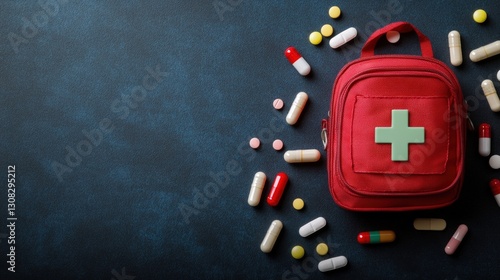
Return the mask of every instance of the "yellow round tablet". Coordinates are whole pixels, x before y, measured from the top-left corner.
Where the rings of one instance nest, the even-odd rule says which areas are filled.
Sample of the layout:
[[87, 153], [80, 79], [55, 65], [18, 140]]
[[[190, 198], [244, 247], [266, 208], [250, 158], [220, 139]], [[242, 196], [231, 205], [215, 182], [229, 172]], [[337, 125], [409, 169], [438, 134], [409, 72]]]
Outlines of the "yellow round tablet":
[[333, 27], [329, 24], [326, 24], [321, 27], [321, 34], [326, 37], [328, 37], [332, 36], [332, 35], [334, 31]]
[[300, 259], [304, 256], [305, 252], [304, 248], [302, 246], [298, 245], [292, 248], [291, 253], [292, 257], [296, 259]]
[[338, 18], [339, 16], [340, 18], [341, 12], [341, 11], [339, 7], [337, 6], [332, 6], [329, 10], [329, 16], [334, 19]]
[[322, 41], [322, 36], [320, 32], [316, 31], [315, 31], [311, 33], [309, 37], [309, 40], [311, 44], [316, 45], [320, 44]]
[[482, 23], [486, 21], [487, 17], [487, 12], [482, 9], [478, 9], [473, 13], [473, 17], [474, 21], [478, 23]]
[[303, 209], [304, 205], [304, 201], [300, 198], [296, 198], [293, 202], [293, 208], [297, 210], [299, 210]]
[[327, 254], [328, 252], [328, 248], [327, 244], [323, 243], [321, 243], [317, 245], [316, 250], [317, 253], [322, 256]]

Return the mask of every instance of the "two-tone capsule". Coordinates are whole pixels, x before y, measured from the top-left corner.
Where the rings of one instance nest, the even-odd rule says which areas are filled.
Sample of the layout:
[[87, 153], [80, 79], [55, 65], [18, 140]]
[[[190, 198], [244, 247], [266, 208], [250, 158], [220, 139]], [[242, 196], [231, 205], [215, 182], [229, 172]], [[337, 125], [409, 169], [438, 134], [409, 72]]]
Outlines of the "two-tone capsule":
[[279, 172], [276, 176], [270, 191], [267, 198], [267, 203], [271, 206], [277, 206], [281, 198], [285, 188], [288, 181], [288, 176], [283, 172]]
[[500, 110], [500, 100], [493, 83], [491, 80], [487, 79], [480, 83], [484, 94], [485, 95], [491, 110], [495, 112], [499, 112]]
[[271, 224], [260, 246], [260, 248], [262, 252], [267, 253], [271, 252], [280, 233], [283, 227], [283, 226], [282, 222], [278, 220], [274, 220]]
[[252, 182], [251, 187], [248, 198], [248, 201], [247, 201], [250, 206], [256, 206], [259, 204], [266, 180], [267, 177], [266, 177], [265, 173], [258, 171], [254, 176], [254, 178]]
[[497, 203], [500, 208], [500, 180], [498, 179], [492, 179], [489, 184], [492, 192]]
[[479, 145], [478, 149], [480, 155], [485, 157], [490, 155], [491, 149], [491, 130], [490, 125], [486, 123], [482, 123], [479, 127]]
[[358, 234], [357, 239], [358, 243], [363, 244], [370, 244], [385, 243], [389, 243], [394, 241], [396, 236], [395, 235], [394, 231], [390, 230], [383, 230], [381, 231], [376, 231], [362, 232]]
[[452, 255], [456, 250], [467, 233], [468, 232], [468, 228], [465, 224], [461, 224], [455, 232], [447, 244], [445, 248], [445, 253], [449, 255]]
[[472, 50], [469, 56], [472, 62], [477, 62], [493, 56], [496, 55], [500, 54], [500, 40], [499, 40], [489, 44], [476, 49]]
[[308, 63], [297, 50], [293, 47], [290, 47], [285, 50], [285, 55], [288, 60], [294, 67], [300, 75], [305, 76], [306, 76], [310, 73], [311, 69], [310, 65]]
[[303, 92], [299, 92], [296, 96], [294, 100], [286, 117], [286, 122], [291, 125], [292, 125], [296, 124], [308, 100], [308, 96], [307, 93]]
[[284, 160], [289, 163], [300, 163], [313, 162], [317, 162], [321, 157], [321, 156], [320, 152], [316, 149], [307, 149], [305, 150], [290, 150], [285, 152], [284, 155]]

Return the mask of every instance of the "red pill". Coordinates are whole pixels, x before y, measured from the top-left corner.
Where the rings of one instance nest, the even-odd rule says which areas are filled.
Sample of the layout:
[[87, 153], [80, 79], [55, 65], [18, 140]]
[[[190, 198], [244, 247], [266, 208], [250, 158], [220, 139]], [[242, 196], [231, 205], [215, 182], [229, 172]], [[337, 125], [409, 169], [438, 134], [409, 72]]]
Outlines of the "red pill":
[[465, 224], [461, 224], [456, 231], [446, 246], [445, 249], [446, 254], [451, 255], [454, 253], [460, 244], [463, 238], [467, 233], [468, 232], [468, 228]]
[[490, 182], [490, 187], [496, 201], [499, 207], [500, 207], [500, 180], [496, 179], [492, 179]]
[[482, 123], [479, 127], [479, 151], [480, 155], [484, 156], [488, 156], [490, 154], [491, 148], [491, 130], [490, 125], [486, 123]]
[[267, 198], [267, 202], [270, 206], [274, 206], [278, 205], [279, 202], [286, 186], [288, 180], [288, 176], [283, 172], [279, 172], [276, 176]]
[[293, 47], [290, 47], [285, 50], [285, 56], [298, 72], [300, 75], [305, 76], [309, 74], [311, 70], [311, 67], [298, 51]]

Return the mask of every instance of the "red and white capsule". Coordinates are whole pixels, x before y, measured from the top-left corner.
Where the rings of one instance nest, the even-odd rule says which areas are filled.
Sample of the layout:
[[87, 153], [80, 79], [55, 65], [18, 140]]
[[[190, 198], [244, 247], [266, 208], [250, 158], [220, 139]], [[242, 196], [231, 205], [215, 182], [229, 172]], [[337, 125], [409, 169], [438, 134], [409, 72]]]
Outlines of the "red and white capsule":
[[490, 182], [490, 187], [496, 201], [499, 207], [500, 207], [500, 180], [498, 179], [492, 179]]
[[309, 74], [311, 70], [311, 67], [298, 51], [293, 47], [290, 47], [285, 50], [285, 56], [298, 72], [300, 75], [305, 76]]
[[491, 149], [491, 130], [490, 125], [486, 123], [482, 123], [479, 127], [479, 153], [480, 155], [485, 157], [490, 155]]

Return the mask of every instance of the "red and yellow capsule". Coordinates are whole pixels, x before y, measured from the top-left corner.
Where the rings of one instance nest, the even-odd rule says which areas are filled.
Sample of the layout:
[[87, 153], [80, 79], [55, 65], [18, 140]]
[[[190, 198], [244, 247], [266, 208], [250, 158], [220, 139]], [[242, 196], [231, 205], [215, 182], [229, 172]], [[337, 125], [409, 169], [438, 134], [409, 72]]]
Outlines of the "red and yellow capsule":
[[363, 232], [359, 233], [357, 239], [358, 243], [363, 244], [367, 244], [386, 243], [392, 242], [394, 241], [396, 236], [395, 235], [394, 231], [390, 230], [383, 230], [381, 231], [375, 231]]

